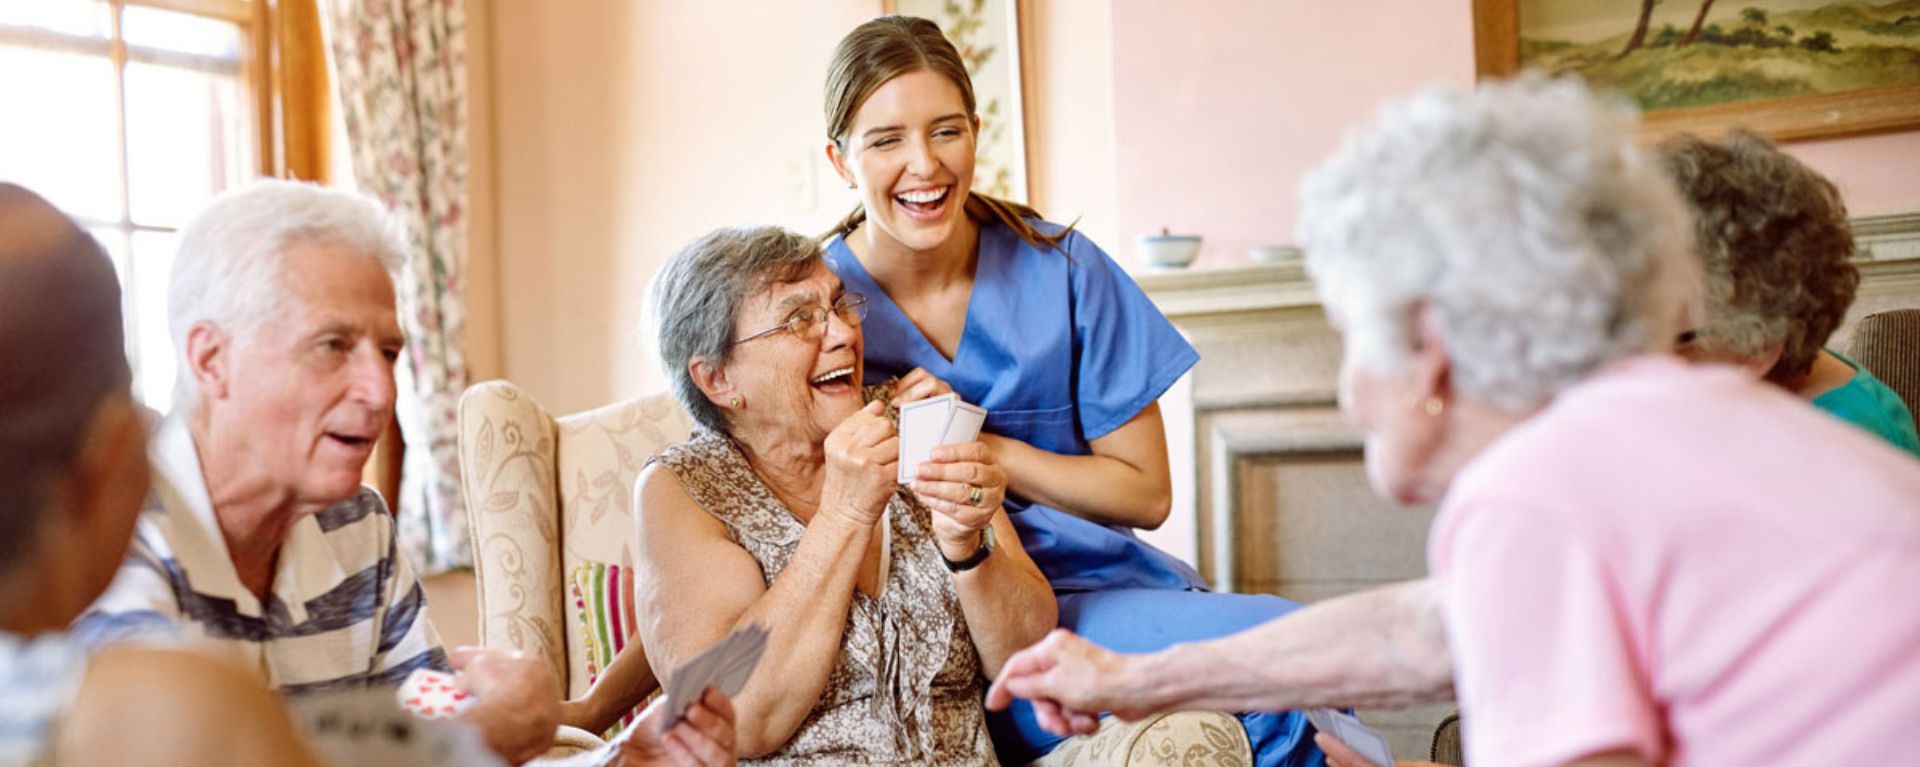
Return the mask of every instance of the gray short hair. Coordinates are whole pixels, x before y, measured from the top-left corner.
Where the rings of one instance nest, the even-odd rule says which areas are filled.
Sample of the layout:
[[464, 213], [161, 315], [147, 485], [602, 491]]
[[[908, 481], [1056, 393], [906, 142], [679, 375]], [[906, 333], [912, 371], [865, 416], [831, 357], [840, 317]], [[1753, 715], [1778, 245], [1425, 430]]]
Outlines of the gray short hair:
[[720, 228], [695, 240], [669, 257], [654, 278], [651, 300], [661, 362], [677, 398], [701, 427], [726, 434], [727, 425], [719, 408], [709, 401], [693, 380], [688, 364], [697, 357], [723, 367], [730, 358], [736, 317], [743, 299], [773, 284], [801, 279], [822, 259], [818, 241], [775, 225]]
[[170, 276], [168, 308], [169, 329], [180, 364], [175, 395], [178, 404], [191, 408], [197, 399], [197, 385], [185, 361], [187, 333], [196, 322], [210, 321], [240, 339], [257, 331], [280, 304], [286, 288], [281, 282], [287, 251], [296, 245], [317, 243], [338, 246], [375, 257], [392, 277], [405, 263], [406, 246], [397, 222], [374, 200], [358, 194], [312, 184], [264, 178], [216, 197], [185, 227]]
[[1576, 81], [1531, 75], [1469, 91], [1436, 88], [1385, 110], [1375, 126], [1350, 137], [1343, 148], [1303, 183], [1300, 231], [1312, 277], [1330, 316], [1343, 327], [1347, 353], [1374, 372], [1398, 372], [1412, 347], [1416, 312], [1423, 306], [1433, 311], [1448, 346], [1453, 385], [1463, 394], [1516, 412], [1536, 407], [1613, 360], [1670, 346], [1682, 309], [1696, 285], [1690, 220], [1668, 177], [1631, 140], [1635, 117], [1631, 108], [1601, 101]]

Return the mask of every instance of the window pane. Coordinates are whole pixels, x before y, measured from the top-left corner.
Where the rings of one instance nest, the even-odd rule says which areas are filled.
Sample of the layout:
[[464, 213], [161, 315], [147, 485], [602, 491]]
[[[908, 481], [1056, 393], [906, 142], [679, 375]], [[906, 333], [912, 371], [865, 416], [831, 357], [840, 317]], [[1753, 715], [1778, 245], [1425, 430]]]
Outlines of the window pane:
[[239, 62], [241, 55], [243, 37], [239, 26], [230, 22], [140, 6], [127, 6], [123, 12], [122, 33], [129, 46], [202, 55]]
[[110, 10], [104, 0], [0, 0], [0, 23], [38, 28], [64, 34], [109, 39], [111, 35]]
[[117, 128], [113, 68], [106, 58], [0, 45], [0, 73], [29, 73], [33, 76], [0, 75], [0, 102], [9, 114], [0, 121], [0, 176], [33, 189], [70, 214], [96, 221], [117, 221], [121, 218]]
[[104, 249], [113, 264], [120, 287], [123, 330], [127, 356], [135, 372], [136, 378], [135, 394], [139, 395], [137, 377], [140, 366], [137, 331], [131, 312], [132, 305], [129, 298], [132, 293], [131, 276], [128, 270], [128, 256], [129, 246], [126, 235], [119, 227], [101, 226], [86, 229]]
[[254, 169], [243, 85], [238, 78], [170, 67], [129, 62], [126, 71], [128, 135], [128, 173], [132, 220], [144, 226], [180, 227], [211, 196], [251, 177]]
[[130, 317], [133, 325], [132, 339], [136, 350], [135, 390], [138, 397], [151, 408], [164, 413], [171, 407], [177, 356], [174, 351], [168, 328], [167, 313], [168, 280], [178, 243], [178, 234], [173, 232], [135, 232], [129, 262], [132, 288], [128, 293]]

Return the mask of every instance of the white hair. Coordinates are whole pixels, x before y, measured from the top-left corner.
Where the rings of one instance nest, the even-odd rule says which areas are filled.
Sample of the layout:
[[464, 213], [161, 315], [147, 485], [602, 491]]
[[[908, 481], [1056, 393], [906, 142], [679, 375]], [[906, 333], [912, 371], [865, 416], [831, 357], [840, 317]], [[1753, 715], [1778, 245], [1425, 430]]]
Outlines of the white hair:
[[1300, 233], [1312, 278], [1330, 317], [1343, 328], [1347, 355], [1378, 374], [1399, 373], [1413, 348], [1417, 312], [1429, 309], [1447, 348], [1453, 386], [1462, 394], [1512, 411], [1530, 410], [1613, 360], [1669, 346], [1697, 283], [1689, 215], [1666, 173], [1631, 143], [1636, 114], [1626, 106], [1600, 101], [1576, 80], [1529, 75], [1469, 91], [1435, 88], [1384, 110], [1376, 125], [1357, 135], [1303, 182]]
[[362, 195], [312, 184], [275, 179], [261, 179], [217, 196], [185, 227], [170, 275], [168, 306], [169, 328], [179, 362], [175, 400], [188, 408], [197, 402], [197, 385], [186, 359], [188, 330], [196, 323], [208, 320], [236, 339], [250, 338], [284, 302], [287, 287], [282, 280], [288, 251], [301, 244], [324, 244], [377, 259], [391, 277], [399, 273], [405, 261], [406, 246], [397, 222], [378, 203]]

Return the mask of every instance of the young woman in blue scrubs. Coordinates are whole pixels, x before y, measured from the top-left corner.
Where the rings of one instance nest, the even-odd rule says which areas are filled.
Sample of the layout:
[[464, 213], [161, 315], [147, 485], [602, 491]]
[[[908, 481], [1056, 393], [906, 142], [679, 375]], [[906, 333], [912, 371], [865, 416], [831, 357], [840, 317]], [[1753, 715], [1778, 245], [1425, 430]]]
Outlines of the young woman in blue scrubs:
[[[1197, 360], [1197, 354], [1135, 284], [1099, 247], [1077, 231], [1042, 221], [1032, 209], [972, 192], [978, 122], [970, 80], [958, 54], [932, 22], [891, 15], [863, 24], [841, 41], [830, 67], [826, 91], [829, 159], [862, 201], [826, 240], [827, 262], [849, 290], [870, 297], [864, 326], [868, 383], [895, 378], [904, 401], [935, 392], [940, 381], [989, 412], [982, 436], [1009, 475], [1008, 510], [1023, 544], [1057, 591], [1062, 625], [1114, 650], [1141, 651], [1233, 633], [1284, 614], [1297, 606], [1273, 596], [1209, 593], [1192, 567], [1136, 538], [1135, 528], [1157, 528], [1168, 516], [1172, 491], [1158, 397]], [[1261, 766], [1320, 764], [1300, 713], [1242, 714]], [[1051, 749], [1061, 739], [1040, 729], [1025, 704], [991, 722], [1002, 762], [1023, 764]]]

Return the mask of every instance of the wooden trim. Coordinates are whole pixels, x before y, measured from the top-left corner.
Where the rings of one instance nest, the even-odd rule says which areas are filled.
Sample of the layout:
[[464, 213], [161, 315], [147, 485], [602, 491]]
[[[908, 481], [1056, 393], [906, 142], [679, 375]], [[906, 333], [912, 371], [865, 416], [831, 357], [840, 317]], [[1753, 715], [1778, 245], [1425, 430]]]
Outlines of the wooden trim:
[[190, 14], [198, 16], [213, 17], [244, 25], [249, 24], [255, 19], [251, 0], [120, 0], [125, 5], [141, 6]]
[[266, 31], [272, 29], [268, 0], [251, 0], [253, 15], [248, 31], [252, 52], [248, 64], [247, 78], [250, 84], [255, 117], [256, 139], [256, 164], [260, 176], [277, 176], [278, 167], [275, 117], [277, 113], [272, 82], [272, 35]]
[[331, 115], [326, 47], [322, 32], [318, 6], [315, 0], [279, 0], [270, 34], [277, 54], [274, 82], [279, 110], [280, 173], [286, 177], [321, 183], [330, 182], [329, 130]]
[[[1768, 99], [1687, 108], [1644, 111], [1636, 137], [1648, 144], [1682, 131], [1713, 138], [1734, 127], [1745, 127], [1778, 141], [1826, 138], [1910, 129], [1920, 126], [1920, 85], [1905, 85], [1825, 94]], [[1518, 0], [1473, 0], [1474, 48], [1477, 79], [1504, 78], [1520, 71]]]

